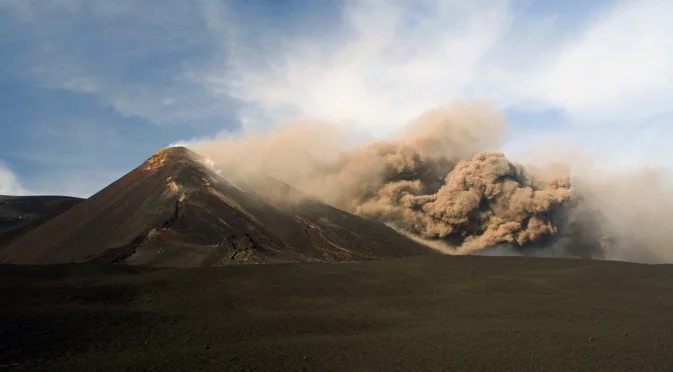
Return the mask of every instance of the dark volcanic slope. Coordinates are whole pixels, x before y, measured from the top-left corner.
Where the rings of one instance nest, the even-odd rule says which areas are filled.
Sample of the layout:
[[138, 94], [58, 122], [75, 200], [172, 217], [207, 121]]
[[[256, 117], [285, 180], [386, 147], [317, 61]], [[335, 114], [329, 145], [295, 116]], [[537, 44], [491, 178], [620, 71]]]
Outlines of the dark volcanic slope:
[[0, 195], [0, 250], [11, 243], [12, 241], [29, 232], [74, 206], [83, 200], [79, 198], [60, 196], [10, 196]]
[[423, 257], [340, 264], [243, 265], [213, 268], [154, 270], [118, 265], [0, 266], [0, 370], [23, 371], [486, 371], [559, 371], [673, 371], [673, 267], [669, 265], [643, 265], [602, 261], [485, 257]]
[[257, 191], [272, 191], [277, 196], [283, 192], [297, 199], [299, 192], [271, 178], [244, 191], [202, 164], [198, 155], [182, 147], [164, 149], [132, 171], [98, 193], [27, 235], [15, 241], [0, 254], [0, 261], [7, 263], [49, 263], [94, 261], [105, 262], [123, 262], [159, 266], [208, 266], [248, 262], [360, 260], [426, 254], [432, 251], [400, 235], [381, 223], [363, 219], [304, 197], [295, 203], [287, 203], [287, 198], [263, 198]]

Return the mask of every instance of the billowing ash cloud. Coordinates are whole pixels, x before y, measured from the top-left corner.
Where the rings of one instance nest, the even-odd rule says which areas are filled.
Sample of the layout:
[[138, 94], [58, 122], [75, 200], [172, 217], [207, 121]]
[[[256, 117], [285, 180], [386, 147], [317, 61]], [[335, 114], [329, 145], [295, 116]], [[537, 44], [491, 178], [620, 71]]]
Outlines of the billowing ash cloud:
[[459, 244], [458, 252], [468, 253], [505, 243], [513, 243], [520, 246], [542, 241], [559, 232], [553, 217], [560, 209], [570, 204], [571, 192], [567, 176], [542, 184], [524, 171], [522, 166], [510, 162], [500, 153], [480, 152], [470, 160], [461, 161], [449, 172], [440, 188], [429, 194], [422, 192], [433, 188], [425, 185], [421, 179], [394, 180], [385, 184], [372, 196], [364, 199], [353, 210], [358, 214], [393, 223], [401, 229], [428, 239], [445, 239]]
[[[345, 144], [350, 136], [343, 128], [305, 121], [267, 135], [247, 135], [237, 139], [214, 140], [194, 145], [193, 149], [214, 160], [226, 174], [251, 179], [256, 174], [266, 174], [288, 183], [335, 206], [364, 217], [380, 220], [413, 238], [451, 254], [471, 254], [494, 249], [516, 254], [595, 258], [624, 258], [625, 242], [637, 245], [640, 241], [626, 238], [620, 229], [625, 219], [607, 215], [611, 211], [596, 194], [601, 188], [570, 176], [568, 172], [551, 167], [533, 170], [512, 162], [499, 152], [487, 152], [498, 149], [505, 126], [501, 116], [488, 105], [460, 103], [449, 107], [427, 112], [409, 124], [396, 136], [390, 139], [351, 146]], [[628, 259], [652, 261], [651, 257], [633, 253]]]

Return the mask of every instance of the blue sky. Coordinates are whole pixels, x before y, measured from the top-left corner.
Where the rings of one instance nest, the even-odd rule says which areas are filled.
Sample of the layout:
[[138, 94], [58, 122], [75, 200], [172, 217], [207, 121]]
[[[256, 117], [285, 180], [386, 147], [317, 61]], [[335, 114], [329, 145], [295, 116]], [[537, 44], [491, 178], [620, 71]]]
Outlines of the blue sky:
[[381, 137], [424, 111], [459, 99], [489, 100], [507, 115], [510, 129], [504, 150], [514, 154], [536, 142], [564, 141], [617, 163], [642, 162], [670, 166], [673, 153], [667, 144], [673, 130], [673, 0], [594, 1], [502, 0], [390, 0], [318, 0], [171, 0], [0, 0], [0, 193], [44, 193], [89, 196], [128, 171], [158, 149], [177, 141], [212, 137], [222, 133], [235, 135], [246, 129], [270, 130], [301, 116], [354, 125], [362, 132]]

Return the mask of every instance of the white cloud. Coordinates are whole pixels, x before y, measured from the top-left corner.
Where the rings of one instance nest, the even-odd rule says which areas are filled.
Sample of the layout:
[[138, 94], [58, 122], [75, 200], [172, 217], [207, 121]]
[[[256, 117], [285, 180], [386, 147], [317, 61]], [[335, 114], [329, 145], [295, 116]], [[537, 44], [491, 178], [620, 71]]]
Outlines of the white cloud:
[[95, 95], [101, 102], [127, 117], [140, 117], [157, 124], [192, 124], [205, 121], [222, 121], [231, 126], [235, 123], [237, 106], [229, 97], [212, 93], [208, 88], [190, 78], [189, 71], [204, 64], [217, 63], [213, 60], [221, 51], [218, 46], [211, 46], [197, 0], [177, 1], [166, 5], [150, 0], [123, 0], [112, 2], [101, 0], [61, 0], [45, 2], [38, 0], [0, 0], [0, 9], [19, 21], [8, 24], [8, 31], [20, 39], [26, 39], [29, 46], [18, 52], [22, 61], [18, 66], [19, 71], [6, 72], [27, 79], [33, 84], [42, 87]]
[[673, 110], [673, 42], [673, 1], [655, 0], [625, 1], [618, 4], [593, 24], [577, 39], [565, 47], [563, 52], [548, 71], [542, 93], [553, 104], [565, 109], [570, 115], [593, 121], [620, 120], [640, 120]]
[[24, 189], [16, 176], [1, 160], [0, 163], [0, 194], [7, 195], [24, 195], [29, 192], [25, 189]]
[[231, 20], [236, 18], [227, 14], [227, 27], [217, 29], [234, 59], [225, 68], [201, 72], [200, 79], [215, 92], [226, 92], [249, 103], [243, 122], [270, 120], [276, 122], [300, 115], [339, 122], [357, 123], [376, 133], [382, 133], [400, 125], [424, 110], [460, 98], [492, 100], [500, 108], [517, 107], [530, 110], [551, 109], [561, 111], [575, 124], [594, 123], [612, 125], [635, 120], [644, 120], [670, 110], [673, 92], [673, 2], [656, 0], [624, 1], [605, 8], [598, 14], [586, 20], [576, 19], [571, 28], [558, 16], [521, 13], [508, 1], [444, 1], [418, 0], [413, 2], [391, 1], [351, 1], [343, 14], [344, 30], [334, 31], [343, 36], [324, 39], [303, 38], [295, 43], [276, 43], [275, 52], [281, 54], [264, 69], [247, 61], [259, 60], [260, 54], [245, 53], [254, 47], [237, 37], [236, 29], [247, 26]]
[[[455, 99], [487, 99], [502, 108], [515, 107], [531, 110], [554, 109], [562, 112], [575, 123], [615, 124], [642, 120], [671, 111], [673, 86], [673, 0], [620, 1], [592, 12], [572, 6], [557, 7], [569, 14], [531, 12], [518, 1], [500, 0], [345, 0], [340, 25], [328, 31], [308, 29], [300, 34], [284, 35], [283, 30], [236, 13], [236, 8], [220, 0], [190, 0], [158, 8], [154, 2], [119, 1], [114, 4], [104, 1], [60, 0], [46, 6], [36, 0], [0, 0], [0, 5], [30, 23], [46, 52], [32, 60], [49, 62], [31, 67], [31, 73], [48, 86], [95, 94], [124, 115], [145, 117], [159, 124], [230, 118], [237, 108], [228, 97], [233, 96], [244, 102], [240, 120], [245, 125], [273, 125], [301, 116], [358, 124], [378, 134], [392, 130], [425, 110]], [[105, 25], [120, 25], [119, 32], [100, 31], [106, 42], [133, 46], [127, 51], [110, 54], [121, 60], [113, 66], [136, 67], [134, 56], [205, 42], [209, 53], [184, 58], [169, 74], [154, 81], [135, 81], [117, 75], [126, 69], [112, 71], [100, 70], [100, 63], [81, 46], [63, 48], [71, 36], [66, 22], [47, 16], [56, 9], [77, 19], [100, 17]]]
[[[279, 47], [286, 49], [278, 65], [265, 71], [258, 68], [249, 69], [244, 61], [235, 61], [229, 64], [226, 71], [213, 71], [204, 78], [213, 88], [226, 91], [259, 109], [274, 120], [299, 114], [337, 122], [365, 123], [376, 131], [385, 131], [393, 124], [398, 125], [430, 107], [439, 106], [466, 93], [470, 81], [474, 80], [479, 62], [496, 43], [508, 26], [510, 17], [505, 1], [470, 2], [454, 1], [436, 3], [430, 2], [408, 4], [378, 1], [374, 2], [351, 2], [345, 11], [343, 20], [348, 32], [356, 36], [340, 45], [326, 47], [321, 39], [307, 40], [297, 44], [284, 44]], [[419, 20], [408, 19], [411, 9], [425, 9]], [[259, 113], [248, 111], [246, 121], [254, 120]], [[230, 41], [232, 34], [225, 33], [230, 48], [241, 44]], [[234, 58], [247, 58], [247, 54], [234, 52]]]

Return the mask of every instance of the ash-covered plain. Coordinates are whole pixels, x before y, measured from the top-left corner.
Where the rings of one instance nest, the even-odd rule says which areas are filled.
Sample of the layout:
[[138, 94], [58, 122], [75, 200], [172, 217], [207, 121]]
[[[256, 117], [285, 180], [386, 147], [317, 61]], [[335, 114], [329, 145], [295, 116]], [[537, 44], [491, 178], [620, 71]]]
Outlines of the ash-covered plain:
[[592, 260], [513, 257], [433, 256], [352, 263], [299, 263], [176, 269], [161, 269], [123, 265], [79, 264], [36, 266], [0, 265], [0, 370], [19, 371], [448, 371], [673, 371], [673, 321], [670, 315], [673, 310], [673, 268], [669, 265], [649, 265]]

